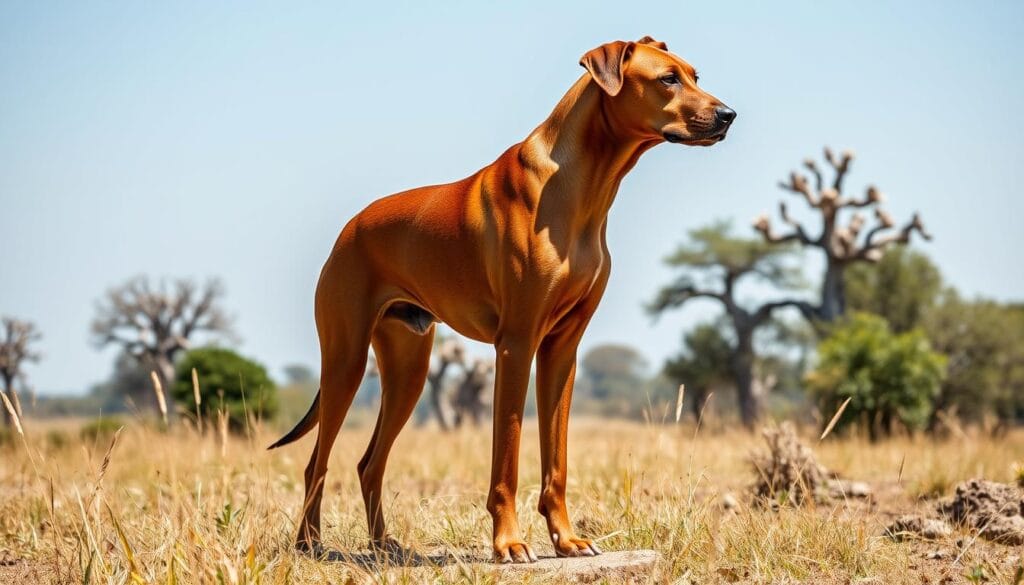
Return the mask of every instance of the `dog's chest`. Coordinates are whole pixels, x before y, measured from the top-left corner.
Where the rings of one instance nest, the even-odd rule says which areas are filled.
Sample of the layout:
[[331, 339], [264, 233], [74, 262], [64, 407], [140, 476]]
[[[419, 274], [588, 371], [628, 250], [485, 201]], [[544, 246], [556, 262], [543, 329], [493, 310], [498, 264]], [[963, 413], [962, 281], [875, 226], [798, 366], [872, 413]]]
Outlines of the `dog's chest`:
[[589, 295], [603, 271], [607, 269], [607, 260], [599, 242], [585, 243], [579, 242], [563, 253], [553, 247], [548, 249], [542, 254], [538, 254], [542, 260], [535, 265], [537, 272], [535, 277], [542, 281], [542, 286], [546, 289], [554, 311], [559, 312], [566, 307], [570, 307]]

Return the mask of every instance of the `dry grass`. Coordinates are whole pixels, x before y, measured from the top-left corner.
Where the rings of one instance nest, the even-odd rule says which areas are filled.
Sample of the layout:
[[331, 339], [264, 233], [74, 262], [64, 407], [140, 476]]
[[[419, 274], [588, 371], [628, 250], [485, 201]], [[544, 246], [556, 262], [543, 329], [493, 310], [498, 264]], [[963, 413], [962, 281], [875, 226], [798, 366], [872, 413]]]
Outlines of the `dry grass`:
[[[1024, 459], [1024, 432], [995, 440], [973, 438], [937, 443], [922, 439], [898, 439], [877, 445], [831, 436], [819, 445], [809, 433], [806, 437], [826, 467], [873, 484], [877, 500], [769, 510], [747, 505], [752, 476], [747, 458], [762, 442], [756, 434], [699, 432], [695, 439], [693, 428], [575, 419], [570, 439], [570, 505], [581, 534], [599, 538], [604, 549], [654, 548], [664, 555], [653, 582], [914, 583], [947, 577], [955, 584], [982, 575], [995, 583], [1013, 582], [1021, 551], [989, 544], [960, 530], [945, 543], [895, 542], [881, 536], [884, 526], [899, 514], [934, 505], [917, 497], [947, 490], [956, 482], [973, 476], [1011, 482], [1013, 461]], [[183, 427], [168, 433], [138, 422], [129, 422], [110, 450], [110, 436], [85, 443], [55, 440], [60, 432], [77, 435], [77, 427], [65, 422], [56, 429], [26, 421], [24, 442], [7, 443], [0, 464], [0, 582], [117, 583], [277, 583], [370, 581], [383, 582], [501, 582], [501, 574], [486, 564], [421, 569], [313, 561], [292, 552], [291, 543], [302, 498], [302, 473], [312, 440], [272, 452], [263, 450], [275, 434], [257, 426], [251, 438], [231, 438], [225, 443], [209, 425], [205, 437]], [[386, 479], [386, 514], [393, 535], [420, 551], [457, 550], [489, 555], [490, 518], [484, 508], [489, 465], [490, 429], [444, 434], [431, 429], [408, 428], [395, 446]], [[369, 427], [342, 431], [333, 456], [324, 505], [325, 544], [345, 552], [362, 549], [367, 539], [355, 468], [370, 435]], [[541, 517], [536, 513], [539, 479], [536, 427], [528, 425], [524, 439], [519, 499], [521, 524], [540, 552], [551, 554]], [[727, 512], [720, 504], [725, 493], [736, 494], [741, 505]]]

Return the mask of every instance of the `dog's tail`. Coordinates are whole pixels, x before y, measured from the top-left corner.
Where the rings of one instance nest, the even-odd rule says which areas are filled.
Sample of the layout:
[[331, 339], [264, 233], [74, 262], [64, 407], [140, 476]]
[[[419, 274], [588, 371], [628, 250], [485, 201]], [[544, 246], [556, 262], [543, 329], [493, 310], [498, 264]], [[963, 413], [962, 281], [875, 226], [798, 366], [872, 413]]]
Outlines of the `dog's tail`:
[[307, 412], [295, 427], [268, 448], [270, 450], [286, 445], [295, 441], [304, 436], [318, 424], [318, 419], [320, 395], [319, 388], [312, 404]]

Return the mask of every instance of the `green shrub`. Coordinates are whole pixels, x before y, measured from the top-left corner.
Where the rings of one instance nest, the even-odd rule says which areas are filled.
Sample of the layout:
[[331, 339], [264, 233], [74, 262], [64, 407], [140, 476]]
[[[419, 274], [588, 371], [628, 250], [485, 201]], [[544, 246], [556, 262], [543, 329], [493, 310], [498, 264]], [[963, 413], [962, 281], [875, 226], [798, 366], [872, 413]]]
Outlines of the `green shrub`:
[[88, 441], [105, 441], [113, 437], [116, 431], [125, 424], [118, 417], [100, 417], [82, 426], [79, 433], [81, 438]]
[[818, 345], [818, 365], [807, 377], [808, 388], [816, 395], [823, 414], [828, 421], [848, 397], [851, 401], [835, 428], [847, 427], [859, 421], [866, 426], [872, 440], [891, 433], [894, 423], [898, 422], [913, 430], [924, 428], [928, 420], [945, 371], [945, 358], [932, 350], [922, 331], [914, 330], [897, 335], [892, 333], [885, 318], [864, 313], [857, 313], [833, 329], [830, 336]]
[[178, 364], [173, 389], [173, 395], [177, 404], [186, 413], [195, 415], [196, 409], [193, 387], [192, 368], [197, 371], [201, 394], [201, 413], [205, 420], [216, 420], [217, 411], [223, 407], [228, 416], [231, 429], [236, 432], [245, 431], [248, 416], [258, 419], [272, 419], [279, 409], [276, 385], [270, 378], [264, 366], [229, 349], [209, 347], [189, 351]]

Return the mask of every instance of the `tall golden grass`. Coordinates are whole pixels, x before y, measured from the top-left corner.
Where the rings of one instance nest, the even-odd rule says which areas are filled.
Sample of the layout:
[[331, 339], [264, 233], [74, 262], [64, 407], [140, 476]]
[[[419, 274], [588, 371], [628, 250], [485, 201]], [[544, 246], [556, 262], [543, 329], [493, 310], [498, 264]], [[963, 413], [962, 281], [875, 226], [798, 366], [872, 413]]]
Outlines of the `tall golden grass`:
[[[16, 570], [32, 572], [26, 582], [93, 583], [193, 583], [410, 582], [520, 582], [487, 564], [418, 567], [316, 561], [295, 553], [291, 547], [302, 502], [302, 474], [313, 439], [269, 453], [264, 448], [277, 434], [256, 421], [246, 436], [228, 436], [226, 423], [218, 421], [218, 432], [203, 434], [183, 416], [175, 428], [133, 419], [114, 435], [90, 441], [58, 441], [58, 435], [77, 436], [76, 423], [24, 420], [25, 440], [0, 446], [0, 557], [7, 556], [0, 578]], [[920, 544], [894, 542], [882, 536], [884, 527], [898, 512], [931, 507], [925, 497], [949, 491], [956, 481], [977, 476], [1011, 482], [1014, 461], [1024, 459], [1024, 432], [996, 440], [974, 435], [943, 442], [908, 436], [877, 444], [832, 435], [814, 447], [822, 463], [846, 476], [872, 483], [877, 503], [844, 502], [775, 511], [746, 505], [746, 490], [753, 481], [747, 458], [761, 443], [759, 435], [682, 423], [665, 425], [574, 419], [570, 437], [569, 505], [580, 534], [599, 539], [604, 550], [651, 548], [663, 553], [652, 582], [729, 582], [888, 583], [921, 582], [907, 567], [922, 565]], [[420, 552], [456, 551], [481, 558], [489, 557], [490, 519], [485, 509], [490, 457], [490, 428], [443, 433], [433, 429], [409, 427], [394, 446], [386, 478], [385, 514], [394, 537]], [[365, 549], [366, 527], [355, 467], [372, 431], [371, 427], [344, 428], [332, 457], [323, 506], [326, 546], [342, 552]], [[537, 427], [528, 423], [522, 442], [519, 517], [525, 535], [542, 555], [551, 553], [543, 520], [536, 512], [540, 486]], [[992, 556], [994, 549], [978, 544], [963, 552], [952, 574], [962, 576], [981, 566], [994, 582], [1011, 581], [1015, 566]], [[741, 505], [722, 507], [726, 493]], [[538, 576], [532, 582], [556, 582], [561, 578]], [[954, 541], [927, 546], [956, 546]]]

